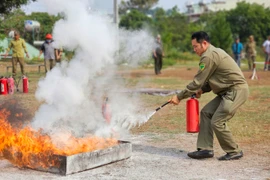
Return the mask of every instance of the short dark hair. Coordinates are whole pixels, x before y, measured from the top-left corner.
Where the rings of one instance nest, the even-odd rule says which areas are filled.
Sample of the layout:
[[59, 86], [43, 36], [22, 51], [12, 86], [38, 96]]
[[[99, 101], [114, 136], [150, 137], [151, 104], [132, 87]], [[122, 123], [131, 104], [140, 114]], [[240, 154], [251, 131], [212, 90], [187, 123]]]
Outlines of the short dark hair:
[[200, 43], [204, 40], [210, 43], [210, 38], [208, 34], [206, 32], [202, 31], [198, 31], [198, 32], [193, 33], [191, 37], [192, 40], [195, 39]]
[[19, 31], [14, 31], [14, 36], [19, 35], [20, 35]]

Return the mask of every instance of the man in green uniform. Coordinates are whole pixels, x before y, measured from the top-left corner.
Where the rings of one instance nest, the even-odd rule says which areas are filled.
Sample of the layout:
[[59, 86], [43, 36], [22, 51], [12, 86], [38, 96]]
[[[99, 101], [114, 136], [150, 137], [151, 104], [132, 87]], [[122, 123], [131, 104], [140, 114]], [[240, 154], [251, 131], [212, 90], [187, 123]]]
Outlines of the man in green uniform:
[[5, 57], [6, 59], [6, 57], [11, 49], [12, 49], [13, 52], [12, 57], [12, 67], [13, 77], [15, 77], [17, 72], [17, 63], [19, 62], [21, 70], [22, 75], [25, 75], [24, 64], [24, 53], [26, 53], [26, 55], [29, 59], [29, 56], [26, 47], [25, 42], [24, 40], [20, 38], [19, 32], [15, 31], [14, 34], [14, 40], [11, 41], [9, 45], [9, 46], [6, 51]]
[[247, 83], [240, 69], [235, 62], [226, 52], [219, 48], [217, 48], [210, 44], [209, 35], [205, 32], [202, 31], [192, 34], [192, 45], [194, 50], [201, 58], [199, 64], [199, 70], [192, 82], [188, 84], [184, 90], [172, 97], [169, 101], [175, 105], [179, 104], [181, 100], [189, 97], [195, 94], [198, 99], [203, 94], [211, 91], [218, 95], [206, 105], [200, 112], [200, 129], [197, 141], [197, 151], [188, 153], [188, 156], [195, 159], [209, 158], [214, 156], [213, 147], [213, 133], [215, 133], [221, 147], [227, 154], [219, 158], [219, 160], [229, 160], [242, 158], [243, 154], [242, 151], [235, 142], [229, 129], [227, 123], [234, 115], [239, 107], [248, 99], [249, 91]]
[[246, 54], [248, 61], [249, 70], [252, 70], [254, 68], [254, 64], [256, 56], [256, 42], [254, 40], [254, 36], [252, 35], [249, 36], [249, 41], [247, 43], [245, 48]]

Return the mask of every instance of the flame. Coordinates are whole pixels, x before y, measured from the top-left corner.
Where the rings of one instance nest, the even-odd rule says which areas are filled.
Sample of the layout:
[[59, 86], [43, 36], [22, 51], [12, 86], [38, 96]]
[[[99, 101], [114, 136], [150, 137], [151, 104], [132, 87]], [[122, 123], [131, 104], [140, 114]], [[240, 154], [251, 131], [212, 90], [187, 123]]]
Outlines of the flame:
[[22, 117], [23, 115], [23, 113], [17, 113], [16, 112], [15, 117]]
[[20, 167], [28, 167], [32, 168], [39, 167], [47, 168], [51, 166], [57, 166], [57, 159], [55, 159], [55, 155], [60, 155], [67, 156], [80, 153], [86, 152], [90, 152], [95, 150], [104, 149], [115, 145], [119, 142], [115, 139], [106, 139], [98, 137], [90, 137], [78, 138], [71, 136], [70, 137], [63, 147], [60, 148], [53, 144], [50, 136], [42, 134], [41, 130], [37, 131], [28, 126], [22, 129], [18, 129], [14, 128], [7, 122], [7, 117], [11, 114], [5, 109], [0, 110], [0, 155], [9, 160], [13, 164]]

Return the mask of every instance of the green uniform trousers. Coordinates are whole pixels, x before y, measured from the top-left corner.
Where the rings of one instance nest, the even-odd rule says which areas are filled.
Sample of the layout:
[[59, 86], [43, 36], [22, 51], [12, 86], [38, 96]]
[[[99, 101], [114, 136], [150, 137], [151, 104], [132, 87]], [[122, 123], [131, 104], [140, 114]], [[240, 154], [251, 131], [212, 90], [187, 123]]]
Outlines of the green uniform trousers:
[[225, 93], [217, 96], [211, 101], [201, 110], [200, 117], [200, 130], [198, 135], [197, 144], [197, 148], [207, 150], [213, 150], [213, 132], [214, 132], [222, 149], [227, 153], [234, 153], [242, 151], [237, 147], [239, 146], [235, 142], [231, 133], [226, 123], [233, 117], [237, 110], [248, 98], [249, 90], [247, 85], [240, 85], [243, 87], [234, 88], [225, 92]]
[[12, 73], [13, 77], [15, 77], [17, 73], [17, 63], [19, 62], [21, 70], [22, 75], [25, 75], [24, 64], [24, 58], [22, 57], [12, 57]]
[[255, 58], [257, 57], [248, 55], [247, 57], [249, 70], [252, 70], [254, 67]]

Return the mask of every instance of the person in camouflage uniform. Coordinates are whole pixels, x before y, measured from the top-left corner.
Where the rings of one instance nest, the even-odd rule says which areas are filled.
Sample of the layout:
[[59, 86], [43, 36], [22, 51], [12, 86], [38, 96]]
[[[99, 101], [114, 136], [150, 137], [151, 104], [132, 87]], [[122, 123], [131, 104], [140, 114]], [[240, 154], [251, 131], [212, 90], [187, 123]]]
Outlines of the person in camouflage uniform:
[[249, 41], [247, 43], [245, 48], [246, 56], [247, 57], [249, 70], [252, 70], [253, 69], [256, 58], [256, 42], [254, 40], [254, 36], [252, 35], [249, 36]]
[[161, 71], [163, 63], [163, 55], [164, 57], [163, 47], [161, 39], [161, 36], [159, 35], [158, 34], [156, 39], [155, 46], [155, 47], [153, 51], [153, 55], [155, 66], [155, 73], [156, 75], [161, 74]]
[[220, 157], [219, 160], [227, 160], [238, 159], [242, 157], [243, 153], [234, 140], [231, 132], [228, 127], [227, 123], [235, 114], [237, 110], [248, 98], [249, 92], [248, 85], [239, 66], [235, 62], [225, 51], [210, 44], [210, 39], [207, 33], [202, 31], [192, 33], [192, 45], [196, 54], [200, 56], [199, 69], [192, 82], [187, 85], [185, 89], [171, 98], [169, 102], [176, 105], [182, 100], [196, 94], [197, 99], [204, 93], [212, 91], [217, 96], [202, 108], [200, 115], [200, 129], [197, 141], [197, 151], [188, 153], [189, 157], [196, 159], [210, 158], [214, 156], [213, 147], [213, 139], [215, 134], [221, 147], [226, 153], [226, 155]]

